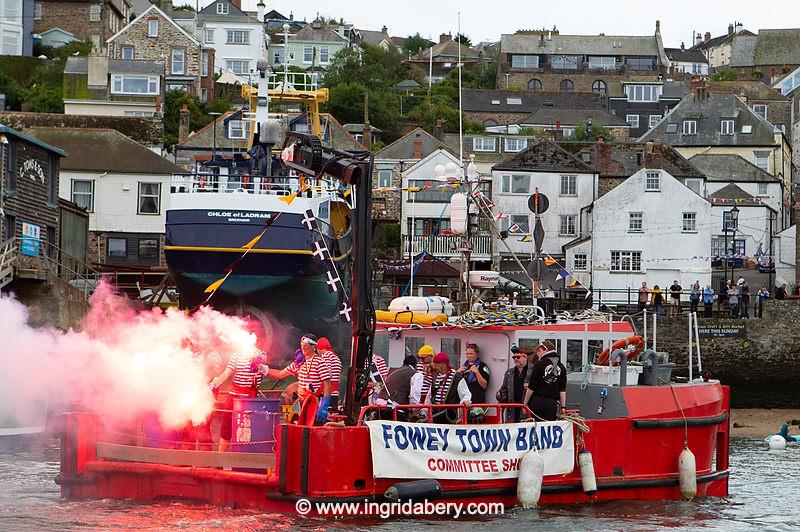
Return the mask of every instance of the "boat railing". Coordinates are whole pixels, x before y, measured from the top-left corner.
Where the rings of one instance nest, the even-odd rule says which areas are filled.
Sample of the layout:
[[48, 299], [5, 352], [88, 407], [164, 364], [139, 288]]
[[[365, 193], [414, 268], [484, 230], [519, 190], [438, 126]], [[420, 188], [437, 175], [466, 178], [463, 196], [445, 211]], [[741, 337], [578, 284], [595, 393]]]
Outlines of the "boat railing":
[[[211, 173], [172, 174], [170, 190], [172, 194], [195, 193], [260, 194], [286, 196], [300, 192], [301, 182], [298, 177], [269, 177], [251, 176], [246, 174], [226, 175]], [[326, 180], [305, 179], [305, 189], [315, 195], [322, 193], [333, 194], [339, 193], [339, 188]]]
[[397, 417], [398, 411], [409, 410], [426, 410], [428, 413], [428, 419], [433, 419], [433, 411], [454, 409], [460, 411], [459, 424], [467, 424], [469, 411], [478, 407], [485, 410], [494, 409], [501, 415], [491, 416], [484, 417], [484, 423], [489, 424], [501, 423], [504, 416], [502, 415], [506, 410], [521, 408], [528, 418], [533, 419], [534, 416], [528, 405], [521, 403], [472, 403], [468, 406], [464, 404], [398, 404], [391, 408], [386, 406], [376, 405], [367, 405], [362, 407], [357, 421], [359, 425], [363, 424], [368, 413], [391, 410], [393, 421], [398, 421]]
[[273, 91], [311, 91], [318, 90], [321, 85], [320, 73], [315, 72], [311, 73], [307, 72], [300, 73], [296, 72], [274, 72], [269, 75], [267, 82], [268, 90]]

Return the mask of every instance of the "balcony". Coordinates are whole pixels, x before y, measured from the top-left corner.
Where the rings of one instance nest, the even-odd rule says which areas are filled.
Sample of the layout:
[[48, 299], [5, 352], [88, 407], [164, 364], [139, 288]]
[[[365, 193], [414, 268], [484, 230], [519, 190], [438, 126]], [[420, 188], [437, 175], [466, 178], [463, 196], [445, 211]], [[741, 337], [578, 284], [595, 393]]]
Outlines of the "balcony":
[[[460, 248], [461, 240], [461, 236], [415, 236], [403, 235], [403, 255], [416, 255], [425, 251], [439, 258], [457, 258], [461, 256]], [[471, 260], [480, 261], [486, 261], [491, 260], [491, 250], [492, 240], [491, 235], [475, 235], [470, 238], [471, 246], [472, 247]]]

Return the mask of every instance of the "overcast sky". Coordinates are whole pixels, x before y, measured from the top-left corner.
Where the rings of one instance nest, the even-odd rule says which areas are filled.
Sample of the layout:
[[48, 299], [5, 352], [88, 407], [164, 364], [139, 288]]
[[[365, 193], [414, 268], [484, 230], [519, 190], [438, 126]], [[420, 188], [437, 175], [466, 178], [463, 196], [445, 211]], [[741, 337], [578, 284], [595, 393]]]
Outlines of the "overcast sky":
[[[275, 9], [287, 16], [292, 11], [296, 19], [312, 20], [317, 14], [340, 17], [360, 28], [379, 30], [385, 24], [391, 36], [406, 36], [417, 32], [436, 41], [440, 33], [457, 32], [457, 11], [461, 11], [461, 30], [475, 42], [499, 40], [501, 34], [523, 29], [556, 27], [564, 34], [646, 35], [654, 33], [656, 19], [660, 20], [665, 47], [678, 47], [682, 41], [689, 47], [693, 31], [711, 32], [713, 37], [727, 32], [728, 24], [740, 20], [748, 30], [755, 32], [759, 29], [793, 27], [800, 27], [800, 2], [795, 0], [775, 0], [759, 3], [749, 0], [670, 0], [666, 1], [628, 0], [603, 1], [589, 0], [508, 0], [491, 2], [472, 0], [342, 0], [328, 1], [265, 0], [267, 11]], [[255, 11], [256, 0], [243, 0], [245, 9]], [[174, 0], [175, 5], [188, 3], [194, 6], [197, 0]], [[199, 0], [202, 7], [213, 0]]]

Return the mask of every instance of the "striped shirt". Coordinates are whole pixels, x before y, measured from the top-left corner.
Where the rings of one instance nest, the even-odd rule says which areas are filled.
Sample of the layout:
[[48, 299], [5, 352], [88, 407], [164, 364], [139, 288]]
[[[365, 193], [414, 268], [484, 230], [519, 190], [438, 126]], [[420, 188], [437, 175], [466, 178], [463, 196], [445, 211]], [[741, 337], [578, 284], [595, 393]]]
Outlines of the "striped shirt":
[[423, 375], [423, 379], [420, 397], [420, 402], [424, 402], [431, 388], [434, 379], [432, 371], [427, 368], [423, 362], [419, 361], [418, 362], [415, 370]]
[[332, 390], [332, 394], [338, 394], [342, 368], [342, 362], [338, 355], [332, 351], [326, 351], [320, 355], [325, 357], [327, 361], [329, 374], [328, 377], [331, 381]]
[[320, 393], [322, 389], [323, 380], [330, 380], [331, 370], [331, 366], [330, 357], [326, 357], [320, 354], [311, 357], [307, 357], [303, 363], [299, 367], [293, 363], [284, 368], [289, 374], [298, 377], [299, 385], [298, 392], [300, 396], [304, 396], [310, 393]]
[[377, 354], [373, 354], [372, 359], [372, 364], [375, 365], [384, 382], [388, 375], [388, 367], [384, 359]]
[[457, 372], [451, 368], [447, 374], [440, 374], [435, 377], [432, 390], [433, 395], [431, 398], [431, 403], [436, 404], [445, 404], [448, 393], [449, 392], [454, 378]]
[[261, 382], [262, 376], [258, 371], [254, 372], [250, 370], [251, 361], [258, 353], [247, 353], [243, 354], [233, 354], [228, 361], [227, 368], [233, 370], [232, 382], [235, 387], [244, 388], [249, 390], [253, 390], [257, 389]]

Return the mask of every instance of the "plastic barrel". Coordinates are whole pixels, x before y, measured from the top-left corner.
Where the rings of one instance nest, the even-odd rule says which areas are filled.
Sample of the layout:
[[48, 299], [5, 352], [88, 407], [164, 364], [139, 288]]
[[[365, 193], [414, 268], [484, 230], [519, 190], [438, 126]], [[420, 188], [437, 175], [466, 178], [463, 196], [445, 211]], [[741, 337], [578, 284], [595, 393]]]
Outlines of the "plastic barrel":
[[279, 398], [242, 398], [234, 398], [233, 405], [231, 450], [235, 452], [248, 452], [273, 453], [275, 448], [275, 431], [281, 420], [281, 402]]

